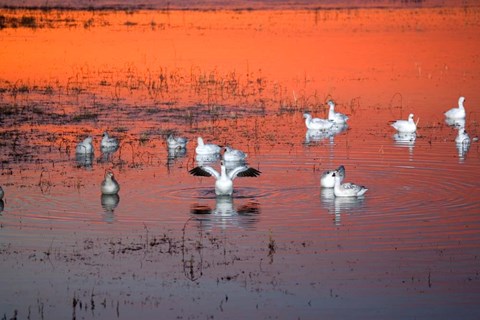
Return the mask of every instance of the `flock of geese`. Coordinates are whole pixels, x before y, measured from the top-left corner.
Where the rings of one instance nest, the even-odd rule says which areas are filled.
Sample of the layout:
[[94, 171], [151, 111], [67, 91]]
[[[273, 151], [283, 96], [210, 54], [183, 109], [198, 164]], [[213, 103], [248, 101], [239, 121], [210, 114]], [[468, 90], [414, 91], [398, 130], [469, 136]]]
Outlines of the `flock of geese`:
[[[194, 176], [215, 178], [214, 190], [217, 196], [233, 196], [233, 181], [238, 177], [257, 177], [262, 173], [258, 170], [248, 166], [246, 162], [247, 154], [240, 150], [235, 149], [229, 146], [222, 147], [212, 143], [205, 143], [202, 138], [198, 136], [195, 151], [196, 155], [195, 159], [199, 165], [188, 172]], [[321, 188], [333, 188], [335, 197], [362, 197], [368, 190], [365, 186], [343, 182], [346, 175], [345, 167], [341, 165], [336, 169], [323, 172], [320, 181]], [[344, 114], [335, 111], [335, 104], [332, 100], [328, 102], [329, 108], [328, 119], [313, 118], [309, 113], [304, 113], [305, 123], [308, 131], [328, 132], [345, 126], [349, 118]], [[465, 122], [466, 114], [464, 106], [465, 98], [461, 96], [458, 101], [458, 107], [451, 109], [444, 113], [447, 124], [454, 126], [459, 130], [455, 142], [465, 148], [469, 147], [471, 140], [465, 129]], [[414, 123], [414, 114], [409, 114], [408, 120], [395, 120], [391, 125], [397, 132], [399, 136], [405, 139], [415, 139], [418, 121]], [[101, 184], [101, 195], [117, 195], [120, 190], [120, 186], [112, 171], [108, 170], [105, 174], [104, 179]], [[119, 140], [110, 136], [104, 131], [100, 146], [102, 152], [112, 152], [117, 150], [119, 146]], [[188, 140], [187, 138], [169, 135], [166, 141], [169, 151], [185, 150]], [[94, 155], [93, 139], [90, 135], [76, 146], [76, 155]], [[221, 159], [219, 172], [207, 164], [216, 161]], [[3, 204], [4, 191], [0, 185], [0, 200]]]

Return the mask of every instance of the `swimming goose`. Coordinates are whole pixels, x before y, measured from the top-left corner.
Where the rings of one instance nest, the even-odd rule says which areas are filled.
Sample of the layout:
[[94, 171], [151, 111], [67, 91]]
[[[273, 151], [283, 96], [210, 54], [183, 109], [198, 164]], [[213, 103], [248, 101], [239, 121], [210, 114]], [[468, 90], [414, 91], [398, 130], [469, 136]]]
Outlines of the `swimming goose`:
[[[417, 126], [417, 125], [413, 120], [414, 115], [413, 114], [409, 114], [408, 120], [398, 120], [391, 124], [391, 126], [397, 130], [398, 132], [405, 133], [412, 133], [416, 132]], [[418, 119], [417, 122], [418, 124]]]
[[305, 122], [307, 129], [316, 130], [327, 130], [333, 127], [334, 122], [329, 120], [317, 118], [312, 118], [311, 114], [306, 113], [302, 116], [306, 119]]
[[93, 139], [90, 135], [89, 137], [85, 138], [82, 142], [78, 143], [76, 147], [76, 153], [79, 154], [92, 154], [94, 150], [93, 151], [93, 147], [92, 143]]
[[105, 178], [102, 183], [101, 186], [101, 191], [103, 195], [114, 195], [118, 193], [120, 189], [119, 183], [115, 180], [113, 172], [109, 171], [108, 170], [105, 174]]
[[332, 121], [337, 124], [344, 124], [350, 118], [344, 114], [336, 112], [335, 113], [334, 107], [335, 109], [335, 104], [331, 99], [328, 103], [329, 107], [328, 120]]
[[261, 173], [260, 171], [250, 167], [244, 166], [239, 166], [232, 170], [227, 173], [227, 172], [222, 160], [221, 167], [221, 171], [219, 174], [216, 170], [209, 166], [199, 166], [194, 168], [189, 171], [189, 173], [195, 176], [206, 176], [204, 177], [212, 176], [216, 179], [215, 186], [215, 191], [216, 195], [232, 195], [233, 191], [233, 180], [237, 177], [258, 177]]
[[471, 140], [468, 134], [463, 127], [460, 127], [458, 130], [458, 134], [455, 140], [456, 143], [459, 144], [465, 145], [470, 144]]
[[197, 154], [202, 155], [211, 154], [215, 154], [220, 153], [221, 147], [217, 146], [219, 145], [211, 144], [205, 144], [202, 138], [198, 136], [197, 141], [198, 144], [195, 150]]
[[105, 131], [103, 134], [101, 142], [101, 149], [110, 149], [110, 150], [118, 148], [119, 144], [117, 139], [109, 136], [107, 132]]
[[245, 160], [247, 158], [247, 154], [240, 150], [234, 149], [228, 146], [227, 145], [224, 149], [223, 158], [224, 161], [237, 162]]
[[465, 109], [463, 104], [465, 100], [466, 99], [462, 96], [461, 96], [458, 101], [458, 108], [453, 108], [444, 113], [447, 118], [454, 119], [461, 119], [465, 118], [466, 114]]
[[170, 134], [167, 139], [167, 144], [169, 149], [183, 149], [185, 148], [188, 141], [188, 139], [183, 137], [176, 137], [171, 134]]
[[362, 196], [368, 189], [365, 187], [350, 183], [346, 183], [342, 184], [341, 182], [342, 178], [341, 178], [340, 174], [334, 172], [333, 175], [335, 179], [334, 194], [337, 197], [355, 197]]
[[342, 165], [335, 170], [324, 171], [322, 174], [321, 179], [321, 187], [326, 188], [334, 188], [335, 184], [335, 179], [334, 175], [335, 173], [339, 175], [340, 177], [340, 182], [342, 182], [345, 176], [345, 167]]

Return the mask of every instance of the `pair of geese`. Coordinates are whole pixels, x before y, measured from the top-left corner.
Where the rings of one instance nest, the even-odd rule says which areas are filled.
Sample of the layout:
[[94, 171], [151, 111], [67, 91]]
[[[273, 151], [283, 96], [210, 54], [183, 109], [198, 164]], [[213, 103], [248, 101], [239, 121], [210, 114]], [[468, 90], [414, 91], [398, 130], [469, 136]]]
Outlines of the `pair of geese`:
[[[458, 107], [452, 108], [446, 112], [444, 114], [448, 123], [456, 124], [459, 123], [458, 132], [455, 142], [458, 144], [466, 145], [470, 143], [471, 140], [468, 134], [465, 130], [465, 124], [466, 112], [464, 107], [465, 97], [461, 96], [458, 101]], [[392, 127], [396, 129], [399, 133], [404, 134], [415, 134], [416, 132], [418, 121], [415, 123], [413, 119], [415, 115], [409, 114], [408, 120], [398, 120], [391, 124]]]
[[[76, 154], [81, 155], [92, 155], [94, 152], [93, 141], [93, 137], [89, 136], [76, 145]], [[107, 132], [103, 132], [101, 143], [101, 148], [102, 152], [107, 151], [114, 151], [119, 147], [119, 143], [117, 139], [109, 136]]]

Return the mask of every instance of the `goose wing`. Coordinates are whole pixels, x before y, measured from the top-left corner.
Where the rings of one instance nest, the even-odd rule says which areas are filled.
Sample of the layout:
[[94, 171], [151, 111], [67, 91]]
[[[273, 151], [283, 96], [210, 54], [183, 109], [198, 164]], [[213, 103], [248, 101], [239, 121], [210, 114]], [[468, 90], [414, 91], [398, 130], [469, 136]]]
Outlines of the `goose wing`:
[[216, 170], [209, 166], [198, 166], [194, 168], [190, 170], [189, 169], [189, 173], [195, 176], [202, 176], [206, 177], [213, 176], [217, 179], [221, 176], [220, 175]]
[[229, 179], [233, 180], [237, 177], [256, 177], [260, 175], [261, 173], [260, 171], [254, 168], [245, 166], [240, 166], [235, 168], [228, 173]]

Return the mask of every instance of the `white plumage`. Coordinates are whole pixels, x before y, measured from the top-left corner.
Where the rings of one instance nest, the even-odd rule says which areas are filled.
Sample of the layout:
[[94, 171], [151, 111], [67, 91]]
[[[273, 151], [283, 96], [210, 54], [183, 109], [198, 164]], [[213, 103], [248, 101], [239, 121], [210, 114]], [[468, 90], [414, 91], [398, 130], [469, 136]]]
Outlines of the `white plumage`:
[[113, 172], [109, 171], [108, 170], [105, 174], [105, 178], [102, 182], [101, 186], [101, 190], [102, 194], [107, 195], [113, 195], [118, 194], [119, 190], [120, 190], [120, 186], [119, 184], [115, 179]]
[[338, 174], [340, 177], [340, 181], [341, 183], [344, 179], [345, 175], [345, 167], [342, 165], [335, 170], [324, 171], [322, 174], [321, 179], [321, 187], [326, 188], [334, 188], [335, 184], [335, 174]]
[[307, 129], [314, 130], [327, 130], [331, 128], [334, 124], [334, 122], [329, 120], [317, 118], [312, 118], [311, 114], [306, 113], [302, 116], [305, 118], [305, 122]]
[[398, 120], [391, 124], [391, 126], [401, 133], [412, 133], [416, 132], [417, 126], [413, 119], [414, 115], [413, 114], [409, 114], [408, 120]]
[[181, 148], [181, 149], [185, 148], [188, 141], [188, 139], [183, 137], [177, 137], [170, 134], [167, 139], [167, 145], [169, 149], [177, 149]]
[[464, 106], [465, 97], [461, 96], [458, 101], [458, 108], [453, 108], [444, 113], [447, 118], [452, 119], [464, 119], [466, 116], [466, 112]]
[[89, 137], [85, 138], [82, 142], [78, 143], [76, 147], [76, 153], [79, 154], [92, 154], [94, 151], [92, 143], [93, 139], [90, 135]]
[[358, 185], [351, 183], [341, 183], [342, 178], [341, 178], [339, 174], [334, 173], [333, 175], [335, 179], [334, 194], [337, 197], [356, 197], [364, 195], [367, 190], [368, 190], [366, 187]]
[[117, 139], [109, 136], [107, 132], [105, 131], [103, 134], [101, 142], [101, 149], [114, 149], [118, 148], [119, 144]]
[[235, 162], [243, 161], [247, 158], [247, 154], [240, 150], [231, 148], [232, 147], [227, 146], [224, 148], [223, 159], [224, 161]]
[[197, 140], [197, 144], [198, 144], [195, 150], [198, 155], [205, 155], [216, 154], [220, 153], [221, 149], [222, 148], [217, 145], [213, 144], [205, 144], [202, 138], [198, 136]]
[[212, 176], [216, 179], [215, 186], [215, 193], [218, 195], [232, 195], [233, 191], [233, 180], [237, 177], [257, 177], [262, 173], [254, 168], [248, 167], [244, 165], [236, 167], [227, 173], [225, 166], [222, 161], [221, 165], [221, 169], [220, 173], [211, 167], [209, 166], [200, 166], [196, 167], [189, 171], [189, 173], [195, 176]]
[[344, 114], [337, 112], [335, 112], [335, 104], [331, 99], [328, 103], [329, 107], [328, 120], [333, 121], [333, 122], [338, 124], [342, 124], [346, 123], [349, 118], [349, 117]]

